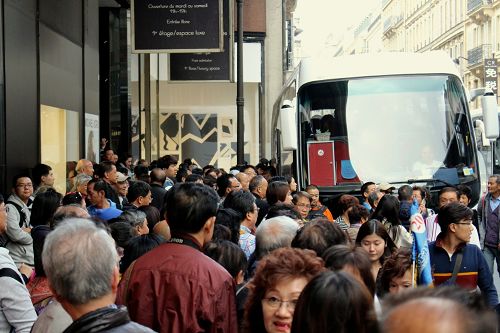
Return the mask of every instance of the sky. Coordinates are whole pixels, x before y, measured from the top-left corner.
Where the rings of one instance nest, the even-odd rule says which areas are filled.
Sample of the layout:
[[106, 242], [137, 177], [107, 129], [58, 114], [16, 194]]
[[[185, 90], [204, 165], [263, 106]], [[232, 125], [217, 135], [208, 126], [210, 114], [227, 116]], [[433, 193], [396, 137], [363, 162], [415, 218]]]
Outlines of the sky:
[[380, 0], [297, 0], [297, 6], [293, 17], [300, 17], [300, 28], [304, 30], [297, 38], [302, 39], [303, 55], [314, 55], [322, 49], [327, 36], [331, 34], [339, 38], [346, 31], [349, 26], [357, 26], [361, 20], [377, 7], [381, 2]]

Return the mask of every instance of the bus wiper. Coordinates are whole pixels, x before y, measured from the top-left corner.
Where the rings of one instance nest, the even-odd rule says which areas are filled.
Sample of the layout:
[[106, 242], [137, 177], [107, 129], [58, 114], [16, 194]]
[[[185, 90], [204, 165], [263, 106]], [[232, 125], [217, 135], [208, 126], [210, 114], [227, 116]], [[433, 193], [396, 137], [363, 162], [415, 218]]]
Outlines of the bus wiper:
[[439, 182], [444, 184], [447, 186], [451, 187], [455, 187], [457, 185], [454, 185], [444, 180], [437, 178], [428, 178], [426, 179], [411, 179], [407, 180], [407, 183], [411, 184], [414, 183], [424, 183], [422, 182], [429, 183], [435, 183]]

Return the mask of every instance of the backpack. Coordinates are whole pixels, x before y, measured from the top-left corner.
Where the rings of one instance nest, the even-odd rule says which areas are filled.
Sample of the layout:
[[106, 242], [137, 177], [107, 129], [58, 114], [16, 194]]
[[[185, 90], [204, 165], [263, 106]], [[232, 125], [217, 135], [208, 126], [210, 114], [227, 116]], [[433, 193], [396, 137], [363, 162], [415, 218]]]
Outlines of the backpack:
[[[25, 222], [27, 226], [29, 226], [29, 221], [27, 220], [27, 216], [25, 212], [23, 212], [22, 207], [16, 203], [12, 201], [6, 201], [6, 204], [10, 204], [15, 207], [19, 214], [20, 215], [19, 226], [21, 229], [23, 226]], [[6, 247], [6, 246], [9, 241], [9, 237], [5, 234], [1, 235], [0, 236], [0, 247]]]
[[24, 282], [16, 271], [12, 269], [7, 267], [8, 268], [4, 268], [0, 269], [0, 277], [9, 277], [14, 279], [19, 282], [19, 283], [24, 284]]
[[7, 201], [6, 204], [10, 204], [14, 206], [20, 215], [19, 226], [21, 229], [26, 222], [27, 227], [28, 225], [29, 227], [29, 221], [27, 220], [27, 216], [22, 207], [16, 203], [12, 201]]

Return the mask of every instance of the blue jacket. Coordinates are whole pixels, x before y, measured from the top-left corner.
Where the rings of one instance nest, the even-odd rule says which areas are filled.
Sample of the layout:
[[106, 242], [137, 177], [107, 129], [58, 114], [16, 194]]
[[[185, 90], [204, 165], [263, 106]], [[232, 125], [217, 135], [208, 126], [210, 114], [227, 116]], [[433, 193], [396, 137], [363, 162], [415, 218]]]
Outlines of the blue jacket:
[[119, 217], [122, 213], [122, 210], [120, 210], [116, 208], [116, 204], [112, 201], [108, 199], [107, 199], [110, 206], [109, 208], [101, 209], [97, 208], [93, 205], [92, 205], [87, 208], [88, 212], [92, 217], [96, 217], [103, 220], [107, 221], [113, 218]]
[[474, 290], [478, 287], [491, 307], [496, 307], [498, 303], [498, 295], [494, 283], [492, 274], [489, 270], [488, 266], [481, 251], [476, 245], [466, 244], [459, 246], [451, 258], [446, 250], [441, 246], [443, 233], [440, 233], [435, 242], [429, 243], [429, 251], [430, 255], [433, 279], [435, 286], [444, 285], [448, 285], [454, 268], [457, 255], [460, 252], [464, 253], [461, 265], [455, 284], [470, 290]]

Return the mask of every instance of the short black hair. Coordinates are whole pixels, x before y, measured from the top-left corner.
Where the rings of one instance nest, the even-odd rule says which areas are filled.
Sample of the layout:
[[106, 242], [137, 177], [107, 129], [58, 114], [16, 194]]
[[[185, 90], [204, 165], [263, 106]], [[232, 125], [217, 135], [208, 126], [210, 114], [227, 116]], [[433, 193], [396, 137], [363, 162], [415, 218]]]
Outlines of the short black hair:
[[131, 203], [135, 201], [138, 198], [142, 196], [142, 197], [146, 197], [151, 191], [151, 186], [147, 183], [143, 181], [139, 180], [132, 182], [128, 190], [127, 196], [127, 200]]
[[412, 198], [413, 194], [413, 190], [411, 186], [409, 185], [402, 185], [398, 190], [398, 199], [401, 201], [406, 201]]
[[472, 199], [472, 191], [470, 187], [466, 185], [462, 184], [460, 185], [458, 185], [457, 188], [459, 196], [464, 195], [470, 200]]
[[374, 185], [375, 185], [375, 183], [370, 181], [369, 182], [365, 182], [361, 187], [360, 192], [361, 190], [361, 194], [363, 197], [363, 195], [367, 190], [369, 186]]
[[113, 170], [113, 166], [116, 168], [115, 164], [113, 162], [107, 161], [103, 161], [99, 164], [100, 168], [98, 168], [98, 172], [99, 171], [98, 175], [100, 178], [104, 178], [105, 174], [106, 173], [110, 172]]
[[178, 159], [171, 155], [165, 155], [158, 159], [157, 163], [157, 167], [160, 168], [168, 168], [172, 165], [177, 165], [178, 163]]
[[50, 166], [45, 164], [40, 163], [36, 165], [35, 166], [32, 171], [33, 176], [32, 180], [33, 180], [35, 186], [37, 186], [41, 184], [41, 177], [43, 176], [47, 176], [50, 172], [52, 169]]
[[321, 257], [326, 249], [334, 245], [343, 244], [349, 244], [350, 242], [347, 234], [336, 224], [325, 218], [319, 218], [305, 224], [303, 228], [299, 229], [296, 235], [292, 241], [291, 246], [295, 248], [308, 249], [315, 251], [318, 256]]
[[203, 176], [199, 174], [193, 173], [190, 175], [189, 175], [185, 178], [185, 182], [192, 182], [203, 181]]
[[224, 208], [230, 208], [240, 213], [241, 215], [241, 220], [245, 219], [246, 214], [254, 211], [255, 197], [249, 191], [232, 191], [229, 193], [224, 201]]
[[230, 185], [231, 183], [231, 179], [235, 178], [236, 177], [232, 174], [228, 173], [229, 174], [220, 175], [222, 176], [218, 177], [216, 181], [218, 189], [217, 192], [218, 193], [220, 197], [223, 197], [224, 196], [227, 189]]
[[247, 259], [245, 254], [241, 248], [237, 245], [230, 241], [226, 240], [221, 241], [213, 242], [208, 243], [204, 250], [205, 254], [217, 262], [229, 272], [233, 278], [237, 277], [240, 271], [245, 272], [247, 267]]
[[439, 214], [438, 222], [442, 232], [447, 233], [448, 231], [448, 226], [453, 223], [457, 223], [464, 219], [472, 219], [473, 213], [471, 209], [462, 204], [458, 202], [453, 202], [446, 205], [440, 209]]
[[221, 208], [217, 211], [216, 220], [216, 225], [222, 225], [226, 227], [230, 230], [231, 234], [230, 240], [235, 244], [239, 244], [240, 228], [240, 223], [242, 219], [241, 214], [233, 209], [229, 208]]
[[124, 254], [120, 262], [120, 272], [123, 274], [134, 260], [153, 249], [159, 245], [165, 242], [165, 239], [161, 236], [154, 233], [150, 233], [142, 235], [129, 239], [124, 249]]
[[202, 229], [208, 219], [216, 216], [217, 212], [219, 198], [214, 190], [207, 186], [196, 183], [180, 183], [173, 186], [167, 193], [165, 198], [166, 216], [169, 225], [173, 234], [181, 232], [188, 233], [197, 233]]
[[14, 190], [17, 186], [17, 181], [21, 178], [28, 178], [32, 181], [31, 177], [26, 173], [18, 173], [20, 174], [16, 174], [12, 179], [12, 188], [14, 188]]

